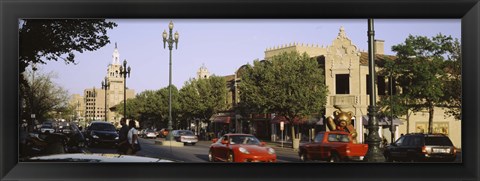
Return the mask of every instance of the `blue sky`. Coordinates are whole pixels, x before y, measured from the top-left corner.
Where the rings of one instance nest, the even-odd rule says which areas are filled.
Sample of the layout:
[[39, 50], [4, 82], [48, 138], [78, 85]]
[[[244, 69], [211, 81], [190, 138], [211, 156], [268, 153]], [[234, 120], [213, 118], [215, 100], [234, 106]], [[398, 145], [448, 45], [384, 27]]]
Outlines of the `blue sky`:
[[[59, 76], [53, 81], [68, 90], [70, 94], [83, 94], [83, 90], [87, 88], [101, 88], [101, 82], [106, 74], [108, 64], [112, 62], [112, 55], [116, 42], [118, 46], [121, 61], [126, 59], [131, 67], [131, 74], [127, 81], [127, 87], [134, 89], [136, 93], [146, 90], [156, 90], [168, 86], [168, 71], [169, 51], [163, 47], [162, 32], [167, 29], [170, 20], [174, 22], [174, 32], [178, 31], [180, 37], [177, 49], [172, 50], [172, 83], [179, 88], [183, 86], [185, 81], [196, 76], [197, 70], [204, 64], [212, 74], [223, 76], [233, 74], [237, 68], [256, 59], [263, 59], [266, 48], [295, 42], [309, 44], [330, 45], [337, 35], [340, 27], [343, 26], [347, 35], [360, 50], [367, 50], [367, 19], [300, 20], [296, 19], [282, 20], [238, 20], [232, 19], [224, 20], [214, 19], [150, 19], [146, 20], [132, 19], [112, 19], [119, 25], [107, 32], [112, 43], [94, 52], [75, 53], [78, 65], [66, 64], [62, 61], [52, 62], [38, 66], [42, 72], [54, 72]], [[402, 43], [409, 34], [430, 37], [440, 33], [461, 39], [461, 19], [431, 20], [402, 20], [376, 19], [375, 24], [375, 39], [385, 40], [385, 53], [394, 55], [390, 46]]]

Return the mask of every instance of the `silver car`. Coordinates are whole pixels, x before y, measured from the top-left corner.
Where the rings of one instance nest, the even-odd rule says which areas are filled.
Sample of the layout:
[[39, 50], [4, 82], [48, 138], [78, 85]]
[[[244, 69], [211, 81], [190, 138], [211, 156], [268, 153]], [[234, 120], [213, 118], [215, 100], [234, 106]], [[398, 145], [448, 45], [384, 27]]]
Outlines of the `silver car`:
[[198, 142], [198, 138], [192, 131], [188, 130], [174, 130], [173, 129], [172, 134], [174, 138], [177, 142], [182, 142], [185, 144], [189, 144], [194, 145]]

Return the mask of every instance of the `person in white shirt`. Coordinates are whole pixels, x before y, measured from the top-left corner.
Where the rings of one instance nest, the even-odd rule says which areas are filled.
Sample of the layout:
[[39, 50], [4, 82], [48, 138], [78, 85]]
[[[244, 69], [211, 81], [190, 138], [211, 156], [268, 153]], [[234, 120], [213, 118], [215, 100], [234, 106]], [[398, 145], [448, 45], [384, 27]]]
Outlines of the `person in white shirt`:
[[135, 127], [136, 125], [134, 120], [130, 120], [128, 126], [129, 124], [129, 128], [130, 128], [127, 135], [127, 139], [129, 144], [129, 148], [127, 152], [127, 155], [133, 155], [139, 150], [138, 133], [138, 132]]

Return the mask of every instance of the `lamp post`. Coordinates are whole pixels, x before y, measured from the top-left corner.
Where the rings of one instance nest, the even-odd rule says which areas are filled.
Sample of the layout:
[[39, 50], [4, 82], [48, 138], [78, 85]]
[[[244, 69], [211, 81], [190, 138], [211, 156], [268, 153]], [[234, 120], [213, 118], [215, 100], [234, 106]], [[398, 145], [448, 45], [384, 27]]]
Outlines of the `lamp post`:
[[378, 132], [379, 128], [378, 121], [376, 117], [378, 109], [376, 105], [376, 93], [375, 78], [374, 45], [374, 23], [373, 19], [368, 19], [368, 56], [369, 60], [368, 67], [369, 65], [370, 84], [371, 92], [369, 102], [370, 100], [370, 104], [368, 108], [368, 114], [369, 118], [368, 123], [368, 134], [367, 138], [368, 150], [364, 160], [368, 162], [384, 162], [385, 159], [379, 147], [380, 145], [381, 139]]
[[107, 122], [107, 117], [108, 119], [107, 112], [108, 112], [107, 109], [107, 92], [110, 86], [110, 84], [107, 79], [107, 77], [105, 77], [101, 84], [102, 85], [102, 89], [106, 90], [104, 91], [105, 95], [105, 102], [104, 106], [105, 122]]
[[127, 63], [126, 58], [123, 62], [123, 66], [120, 66], [120, 75], [123, 76], [124, 80], [124, 114], [123, 116], [126, 120], [126, 82], [127, 74], [129, 78], [131, 70], [130, 66], [129, 65], [127, 69]]
[[[164, 45], [164, 49], [166, 48], [166, 44], [168, 43], [169, 53], [169, 111], [168, 130], [172, 130], [172, 112], [171, 103], [172, 95], [171, 91], [172, 79], [172, 52], [174, 42], [175, 44], [175, 49], [177, 49], [178, 44], [179, 36], [178, 32], [175, 32], [174, 39], [172, 36], [172, 32], [174, 25], [172, 21], [170, 21], [169, 26], [169, 33], [167, 34], [166, 30], [162, 33]], [[171, 140], [171, 134], [170, 133], [166, 140]], [[168, 39], [167, 37], [168, 35]]]
[[28, 124], [30, 129], [32, 129], [29, 131], [33, 131], [33, 130], [35, 126], [35, 122], [36, 116], [35, 111], [34, 107], [35, 109], [34, 103], [35, 105], [35, 98], [34, 94], [35, 89], [34, 85], [35, 81], [35, 71], [37, 70], [36, 65], [35, 63], [32, 63], [32, 81], [30, 89], [31, 95], [30, 93], [30, 98], [31, 106], [30, 104], [31, 110], [31, 122], [32, 123]]
[[390, 115], [391, 123], [390, 127], [391, 137], [391, 142], [392, 144], [395, 140], [395, 127], [393, 121], [393, 115], [394, 111], [393, 102], [393, 70], [390, 70], [390, 74], [389, 75], [390, 79], [389, 84], [390, 82]]

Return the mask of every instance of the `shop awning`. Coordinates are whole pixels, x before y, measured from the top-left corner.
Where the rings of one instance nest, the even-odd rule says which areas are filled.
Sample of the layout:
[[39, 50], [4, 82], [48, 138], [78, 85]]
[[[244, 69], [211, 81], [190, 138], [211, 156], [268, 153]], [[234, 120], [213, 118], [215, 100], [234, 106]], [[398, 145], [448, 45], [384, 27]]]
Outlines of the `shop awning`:
[[[293, 124], [310, 124], [323, 125], [323, 118], [319, 118], [312, 116], [313, 117], [298, 119], [299, 118], [294, 118], [293, 122], [295, 123]], [[271, 121], [272, 124], [278, 124], [283, 121], [285, 124], [289, 124], [290, 123], [286, 118], [285, 116], [275, 116]]]
[[233, 118], [230, 116], [217, 116], [213, 118], [212, 122], [215, 123], [224, 123], [229, 124]]
[[[382, 118], [377, 118], [378, 122], [379, 122], [379, 126], [383, 126], [390, 125], [391, 122], [389, 117], [380, 117]], [[368, 125], [368, 121], [369, 119], [368, 115], [363, 115], [362, 118], [363, 121], [362, 122], [364, 126]], [[402, 120], [401, 120], [397, 118], [393, 118], [393, 124], [396, 125], [403, 125], [403, 124]]]

